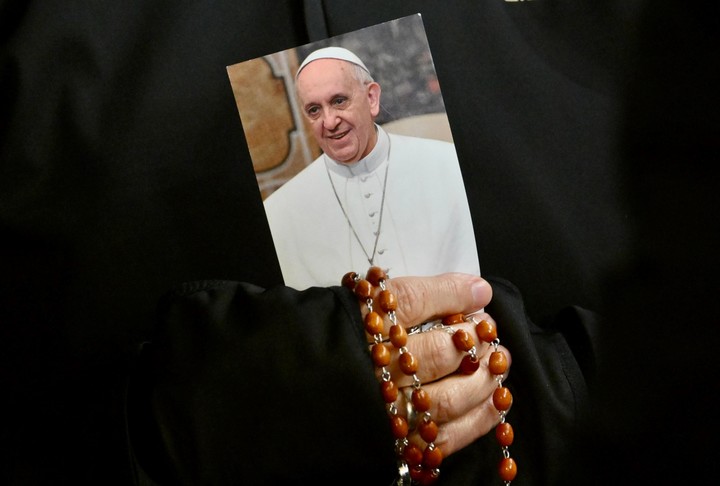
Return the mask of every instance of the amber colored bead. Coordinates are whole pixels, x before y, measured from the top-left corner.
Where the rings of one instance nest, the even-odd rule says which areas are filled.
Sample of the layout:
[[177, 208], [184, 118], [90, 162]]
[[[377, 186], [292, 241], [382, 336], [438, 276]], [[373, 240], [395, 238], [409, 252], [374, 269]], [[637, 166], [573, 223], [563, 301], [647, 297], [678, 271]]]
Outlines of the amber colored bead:
[[423, 457], [423, 452], [421, 448], [417, 445], [411, 443], [406, 446], [403, 452], [403, 457], [407, 463], [410, 468], [415, 467], [421, 465]]
[[391, 357], [390, 352], [384, 344], [380, 343], [375, 343], [372, 347], [371, 351], [373, 363], [378, 367], [382, 367], [387, 366], [390, 362]]
[[506, 482], [512, 481], [515, 477], [517, 473], [517, 466], [513, 458], [504, 458], [500, 461], [499, 468], [499, 475], [502, 480]]
[[370, 335], [382, 334], [384, 327], [384, 322], [381, 316], [376, 312], [372, 311], [367, 314], [364, 319], [365, 329]]
[[509, 389], [505, 387], [497, 387], [493, 393], [493, 403], [495, 407], [498, 411], [504, 411], [509, 409], [512, 403], [512, 395]]
[[379, 293], [378, 300], [381, 309], [387, 313], [397, 310], [397, 300], [393, 293], [388, 290], [384, 290]]
[[408, 336], [407, 332], [404, 327], [398, 324], [396, 324], [391, 326], [389, 333], [390, 340], [394, 347], [399, 348], [405, 346], [407, 342]]
[[464, 356], [462, 360], [458, 369], [462, 374], [466, 375], [470, 375], [474, 373], [478, 370], [480, 365], [480, 361], [477, 356], [473, 356], [468, 354], [469, 355]]
[[514, 437], [514, 432], [512, 427], [509, 423], [505, 422], [497, 425], [495, 432], [496, 438], [501, 447], [509, 447], [513, 443]]
[[423, 460], [422, 465], [427, 468], [437, 468], [441, 465], [443, 458], [443, 453], [439, 447], [435, 447], [431, 450], [428, 446], [425, 450], [423, 454]]
[[500, 351], [496, 351], [491, 354], [489, 360], [489, 371], [493, 374], [498, 375], [503, 374], [507, 370], [508, 366], [508, 361], [506, 355]]
[[472, 337], [469, 333], [462, 329], [459, 329], [453, 333], [452, 338], [454, 344], [456, 348], [460, 351], [469, 351], [474, 345], [474, 341]]
[[392, 403], [396, 401], [398, 397], [398, 389], [396, 385], [393, 381], [389, 380], [387, 381], [381, 381], [380, 384], [381, 392], [385, 403]]
[[385, 272], [380, 267], [374, 266], [370, 268], [366, 274], [366, 278], [373, 286], [378, 286], [381, 280], [385, 280], [386, 276]]
[[418, 368], [418, 361], [410, 352], [406, 352], [399, 355], [398, 362], [401, 371], [407, 375], [411, 375], [415, 373]]
[[480, 339], [486, 342], [490, 343], [496, 339], [497, 339], [497, 331], [496, 326], [492, 323], [485, 320], [481, 320], [476, 326], [476, 331]]
[[431, 404], [431, 400], [429, 396], [425, 390], [421, 388], [417, 388], [413, 390], [411, 398], [413, 406], [417, 412], [424, 412], [430, 409]]
[[343, 286], [351, 290], [353, 290], [355, 286], [356, 282], [357, 273], [355, 272], [347, 272], [342, 278], [341, 282], [342, 286]]
[[359, 280], [354, 288], [354, 292], [357, 297], [364, 300], [369, 298], [372, 294], [372, 286], [369, 281], [365, 280]]
[[410, 467], [410, 476], [412, 480], [419, 483], [422, 479], [424, 475], [425, 470], [423, 469], [421, 465], [415, 465], [417, 466]]
[[451, 325], [458, 324], [464, 322], [464, 315], [460, 313], [459, 314], [455, 314], [447, 316], [442, 319], [442, 323], [445, 325]]
[[433, 469], [423, 469], [417, 482], [422, 486], [428, 486], [435, 483], [439, 476], [437, 470]]
[[401, 439], [406, 437], [408, 433], [408, 426], [407, 422], [404, 417], [398, 415], [394, 415], [390, 417], [391, 425], [391, 429], [393, 436], [397, 439]]
[[439, 430], [438, 426], [434, 421], [430, 420], [423, 420], [418, 424], [417, 429], [421, 438], [426, 442], [430, 443], [435, 441], [437, 437]]

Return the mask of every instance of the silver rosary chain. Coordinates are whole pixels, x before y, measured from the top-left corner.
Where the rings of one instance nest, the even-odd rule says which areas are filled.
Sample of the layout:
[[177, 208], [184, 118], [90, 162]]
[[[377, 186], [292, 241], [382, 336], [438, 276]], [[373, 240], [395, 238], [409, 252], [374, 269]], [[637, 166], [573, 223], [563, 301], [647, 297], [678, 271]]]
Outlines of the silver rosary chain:
[[340, 198], [329, 170], [326, 164], [326, 171], [334, 194], [340, 208], [355, 238], [366, 257], [370, 265], [373, 266], [383, 222], [384, 208], [387, 184], [390, 161], [389, 159], [390, 153], [390, 142], [388, 139], [388, 147], [387, 164], [384, 176], [378, 228], [376, 233], [373, 247], [372, 256], [367, 252], [344, 207]]

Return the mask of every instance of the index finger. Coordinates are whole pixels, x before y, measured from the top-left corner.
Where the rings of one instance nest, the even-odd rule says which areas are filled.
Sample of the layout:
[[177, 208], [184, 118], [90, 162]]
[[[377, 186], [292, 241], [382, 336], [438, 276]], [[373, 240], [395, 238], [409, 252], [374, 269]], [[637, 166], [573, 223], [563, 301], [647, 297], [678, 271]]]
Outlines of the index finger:
[[430, 277], [399, 277], [386, 280], [385, 285], [395, 296], [397, 300], [397, 307], [396, 311], [397, 322], [403, 326], [408, 327], [452, 314], [458, 313], [469, 314], [478, 311], [487, 305], [492, 297], [492, 289], [489, 283], [479, 276], [460, 273], [447, 273]]
[[488, 304], [492, 297], [492, 289], [489, 283], [479, 276], [460, 273], [448, 273], [430, 277], [400, 277], [387, 280], [386, 285], [395, 295], [398, 303], [396, 313], [398, 323], [406, 327], [457, 313], [469, 314], [480, 310]]

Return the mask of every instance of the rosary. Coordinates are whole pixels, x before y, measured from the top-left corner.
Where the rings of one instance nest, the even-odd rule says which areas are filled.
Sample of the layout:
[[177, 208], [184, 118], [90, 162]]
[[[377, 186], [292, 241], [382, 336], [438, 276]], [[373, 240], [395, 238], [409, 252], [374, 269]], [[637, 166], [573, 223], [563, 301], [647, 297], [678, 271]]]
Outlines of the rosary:
[[[507, 357], [499, 348], [497, 329], [493, 323], [460, 314], [451, 315], [429, 326], [414, 326], [409, 332], [396, 319], [397, 299], [386, 287], [388, 277], [381, 268], [372, 266], [363, 279], [355, 271], [344, 274], [341, 284], [355, 293], [358, 300], [366, 305], [367, 313], [364, 318], [364, 329], [372, 339], [371, 354], [373, 363], [380, 371], [379, 379], [380, 391], [386, 406], [395, 443], [399, 476], [395, 482], [396, 486], [427, 485], [434, 483], [440, 475], [440, 467], [444, 457], [441, 449], [435, 443], [438, 433], [438, 426], [430, 414], [431, 401], [416, 373], [419, 368], [418, 360], [408, 350], [406, 346], [408, 335], [435, 330], [443, 330], [451, 334], [454, 347], [465, 354], [456, 373], [470, 375], [479, 369], [480, 363], [472, 336], [463, 329], [456, 329], [451, 326], [464, 322], [473, 322], [478, 338], [494, 347], [489, 359], [488, 369], [494, 375], [498, 386], [493, 393], [492, 399], [500, 420], [495, 429], [495, 435], [503, 454], [498, 466], [498, 475], [505, 485], [509, 485], [517, 474], [517, 466], [508, 449], [514, 439], [513, 427], [505, 420], [513, 399], [509, 389], [503, 385], [502, 377], [508, 367]], [[399, 396], [399, 390], [388, 369], [391, 361], [391, 353], [387, 341], [398, 351], [398, 366], [402, 373], [412, 378], [412, 393], [406, 394], [408, 417], [402, 416], [396, 403]], [[419, 436], [425, 444], [424, 448], [408, 440], [408, 435], [414, 431], [418, 431]], [[388, 336], [384, 336], [385, 322], [383, 315], [390, 321]], [[375, 309], [376, 300], [380, 312]]]

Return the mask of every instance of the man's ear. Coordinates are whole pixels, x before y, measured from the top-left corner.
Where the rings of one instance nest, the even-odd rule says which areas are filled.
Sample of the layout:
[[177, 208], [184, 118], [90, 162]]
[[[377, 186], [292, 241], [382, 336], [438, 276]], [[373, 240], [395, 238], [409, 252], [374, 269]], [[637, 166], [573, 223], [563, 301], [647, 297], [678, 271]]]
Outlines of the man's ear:
[[371, 82], [367, 87], [368, 91], [367, 92], [368, 100], [370, 107], [370, 109], [373, 119], [378, 116], [380, 109], [380, 105], [381, 89], [380, 85], [376, 82]]

